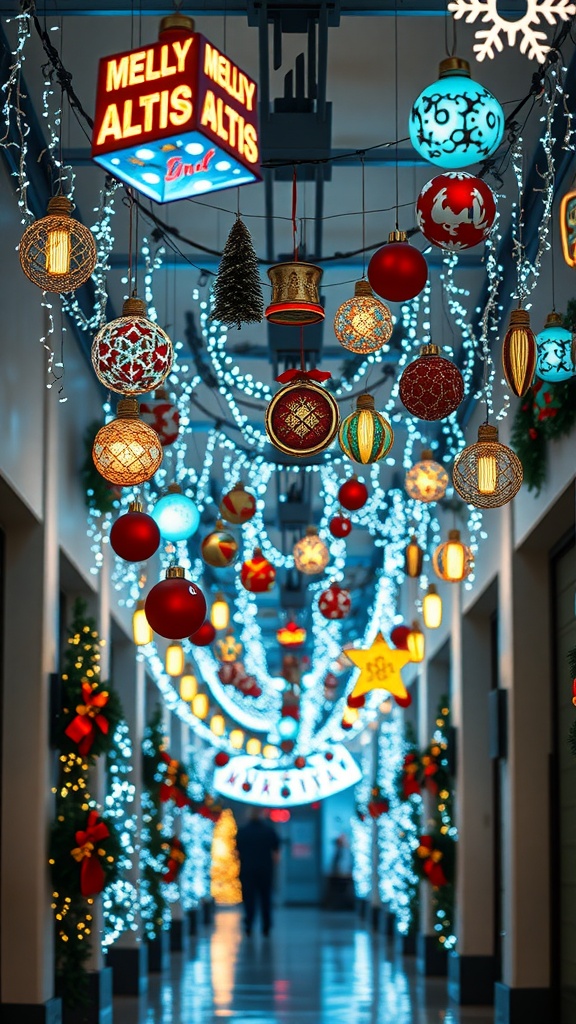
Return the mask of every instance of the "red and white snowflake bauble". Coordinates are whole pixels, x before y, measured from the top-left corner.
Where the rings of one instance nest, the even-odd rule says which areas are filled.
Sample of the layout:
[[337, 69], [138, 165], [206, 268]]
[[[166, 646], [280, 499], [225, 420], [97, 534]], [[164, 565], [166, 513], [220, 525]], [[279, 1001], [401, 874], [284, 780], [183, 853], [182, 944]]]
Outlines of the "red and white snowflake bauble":
[[491, 189], [482, 179], [462, 171], [451, 171], [436, 176], [423, 187], [417, 199], [416, 210], [418, 227], [429, 242], [447, 250], [464, 250], [479, 244], [489, 236], [496, 214], [496, 203]]
[[340, 587], [336, 584], [332, 584], [329, 588], [322, 592], [318, 600], [318, 606], [321, 613], [326, 619], [341, 619], [345, 617], [349, 614], [351, 607], [351, 597], [349, 591]]
[[97, 333], [92, 344], [91, 357], [94, 370], [101, 383], [114, 392], [129, 396], [146, 393], [159, 387], [170, 371], [173, 359], [173, 347], [170, 338], [160, 327], [146, 316], [146, 307], [142, 300], [133, 297], [124, 303], [122, 316], [107, 323]]
[[154, 396], [140, 401], [140, 414], [145, 423], [153, 428], [158, 435], [162, 446], [171, 445], [178, 438], [180, 416], [177, 408], [169, 399], [164, 389], [157, 389]]
[[276, 575], [276, 571], [274, 567], [263, 555], [259, 548], [255, 548], [253, 557], [244, 562], [241, 569], [241, 582], [245, 589], [253, 593], [261, 593], [269, 591], [273, 587]]

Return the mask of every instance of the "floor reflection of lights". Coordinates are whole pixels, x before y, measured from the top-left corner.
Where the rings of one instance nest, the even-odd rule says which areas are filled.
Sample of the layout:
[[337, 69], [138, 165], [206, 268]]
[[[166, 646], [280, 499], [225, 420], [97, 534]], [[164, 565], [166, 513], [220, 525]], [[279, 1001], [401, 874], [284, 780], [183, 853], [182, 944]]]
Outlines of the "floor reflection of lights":
[[447, 1000], [445, 979], [423, 979], [415, 970], [414, 959], [396, 955], [393, 942], [371, 934], [353, 914], [322, 912], [306, 908], [278, 911], [272, 936], [265, 938], [256, 931], [250, 939], [243, 935], [241, 909], [217, 911], [215, 924], [190, 940], [185, 953], [172, 954], [169, 974], [150, 976], [149, 992], [139, 1000], [125, 997], [115, 1001], [114, 1024], [277, 1024], [493, 1024], [490, 1010], [454, 1007]]

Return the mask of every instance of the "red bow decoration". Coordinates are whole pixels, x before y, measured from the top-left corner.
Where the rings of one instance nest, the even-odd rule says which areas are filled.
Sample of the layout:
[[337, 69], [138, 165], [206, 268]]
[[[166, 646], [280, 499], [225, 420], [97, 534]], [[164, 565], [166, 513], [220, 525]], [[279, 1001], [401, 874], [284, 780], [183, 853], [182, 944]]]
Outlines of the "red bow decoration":
[[171, 799], [173, 799], [177, 807], [181, 808], [190, 804], [190, 799], [186, 790], [188, 782], [188, 775], [182, 771], [180, 762], [171, 758], [169, 754], [165, 752], [160, 752], [160, 758], [167, 765], [164, 779], [160, 787], [159, 797], [162, 802], [167, 802]]
[[281, 384], [288, 383], [298, 378], [302, 378], [320, 383], [323, 382], [331, 377], [331, 373], [326, 371], [322, 371], [315, 369], [308, 371], [301, 369], [288, 369], [275, 379]]
[[206, 796], [203, 802], [193, 807], [194, 812], [207, 819], [215, 823], [218, 821], [222, 813], [222, 807], [214, 801], [213, 797]]
[[85, 830], [76, 831], [75, 838], [78, 846], [70, 851], [72, 856], [81, 865], [80, 874], [80, 882], [81, 892], [84, 897], [89, 897], [101, 893], [105, 886], [105, 874], [100, 859], [106, 851], [97, 849], [96, 844], [109, 837], [110, 833], [108, 828], [104, 822], [98, 820], [99, 816], [97, 811], [93, 810], [89, 814]]
[[89, 682], [83, 681], [81, 685], [83, 704], [79, 704], [76, 708], [76, 716], [65, 730], [65, 734], [76, 743], [80, 754], [85, 757], [90, 751], [95, 740], [97, 726], [104, 735], [108, 735], [109, 723], [104, 715], [99, 712], [108, 702], [110, 694], [106, 691], [95, 692]]
[[386, 798], [382, 794], [380, 787], [376, 785], [372, 788], [370, 801], [368, 803], [368, 810], [371, 818], [375, 819], [379, 818], [382, 814], [388, 813], [389, 809], [389, 804]]
[[407, 799], [412, 795], [420, 793], [420, 784], [417, 777], [418, 769], [418, 762], [415, 753], [409, 753], [404, 759], [402, 771], [402, 790], [403, 798]]
[[420, 839], [420, 844], [416, 852], [418, 856], [424, 861], [423, 865], [423, 869], [430, 883], [435, 887], [441, 887], [448, 884], [448, 880], [440, 863], [443, 857], [443, 853], [439, 850], [434, 848], [434, 842], [431, 835], [423, 835]]
[[166, 870], [163, 876], [163, 881], [168, 883], [175, 881], [186, 859], [186, 854], [180, 840], [176, 837], [171, 839], [169, 844], [165, 844], [169, 851]]

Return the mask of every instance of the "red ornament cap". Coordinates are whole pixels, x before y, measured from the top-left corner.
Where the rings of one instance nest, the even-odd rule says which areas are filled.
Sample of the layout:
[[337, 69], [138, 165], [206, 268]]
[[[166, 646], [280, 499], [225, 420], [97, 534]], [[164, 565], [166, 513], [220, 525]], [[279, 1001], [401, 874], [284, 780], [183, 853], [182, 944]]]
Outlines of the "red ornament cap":
[[115, 553], [121, 558], [130, 562], [140, 562], [146, 560], [154, 555], [160, 544], [160, 531], [154, 519], [143, 511], [143, 505], [139, 502], [132, 502], [128, 512], [118, 518], [114, 523], [110, 531], [110, 544]]
[[349, 511], [356, 511], [363, 507], [367, 502], [369, 493], [367, 487], [354, 475], [344, 482], [341, 486], [338, 493], [338, 499], [341, 505]]
[[403, 302], [411, 300], [423, 290], [428, 278], [428, 269], [426, 261], [421, 252], [409, 243], [405, 232], [394, 231], [390, 233], [388, 242], [374, 253], [369, 262], [367, 274], [371, 286], [378, 295], [389, 301]]
[[449, 360], [439, 355], [439, 346], [429, 344], [422, 346], [419, 356], [403, 370], [399, 384], [399, 394], [402, 402], [410, 414], [422, 420], [433, 421], [444, 419], [457, 409], [464, 395], [464, 382], [459, 369]]

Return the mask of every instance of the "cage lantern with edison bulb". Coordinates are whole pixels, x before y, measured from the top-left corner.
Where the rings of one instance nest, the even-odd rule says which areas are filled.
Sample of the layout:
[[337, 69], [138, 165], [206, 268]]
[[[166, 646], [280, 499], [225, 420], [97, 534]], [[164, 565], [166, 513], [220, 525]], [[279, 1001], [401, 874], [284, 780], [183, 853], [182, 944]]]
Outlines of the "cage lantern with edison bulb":
[[71, 216], [73, 202], [63, 194], [50, 198], [46, 216], [37, 220], [27, 227], [22, 237], [19, 248], [19, 256], [22, 269], [31, 282], [44, 291], [58, 293], [65, 293], [73, 291], [85, 283], [93, 273], [97, 260], [97, 252], [94, 239], [89, 229]]

